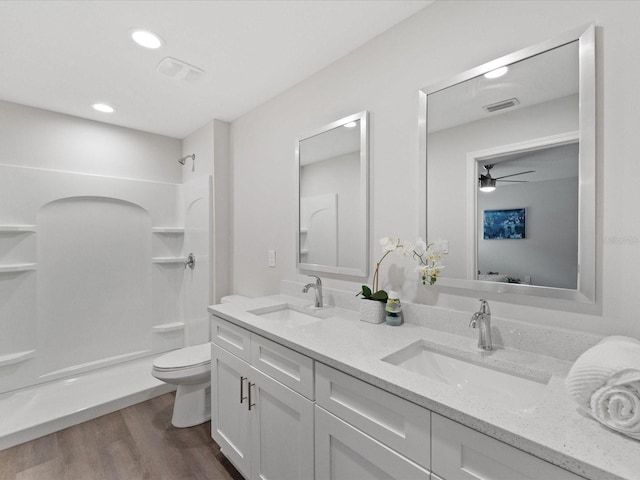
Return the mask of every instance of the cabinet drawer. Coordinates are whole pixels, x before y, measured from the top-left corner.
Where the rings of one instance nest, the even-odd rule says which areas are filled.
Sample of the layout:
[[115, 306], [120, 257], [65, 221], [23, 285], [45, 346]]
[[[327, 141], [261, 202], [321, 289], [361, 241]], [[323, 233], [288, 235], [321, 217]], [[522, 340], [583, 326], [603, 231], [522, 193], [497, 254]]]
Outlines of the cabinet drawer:
[[249, 363], [251, 356], [250, 349], [250, 332], [218, 317], [212, 315], [211, 320], [211, 334], [212, 342]]
[[309, 399], [314, 401], [314, 363], [312, 359], [281, 345], [255, 334], [251, 334], [251, 363], [254, 367]]
[[430, 469], [430, 411], [327, 366], [316, 362], [316, 402], [320, 406], [422, 466]]
[[315, 405], [315, 447], [316, 451], [315, 474], [316, 480], [374, 480], [394, 479], [429, 480], [430, 476], [429, 471], [425, 469], [357, 429]]
[[526, 453], [458, 423], [433, 413], [432, 418], [432, 471], [448, 480], [516, 480], [520, 479], [533, 480], [584, 480], [583, 478], [536, 457]]

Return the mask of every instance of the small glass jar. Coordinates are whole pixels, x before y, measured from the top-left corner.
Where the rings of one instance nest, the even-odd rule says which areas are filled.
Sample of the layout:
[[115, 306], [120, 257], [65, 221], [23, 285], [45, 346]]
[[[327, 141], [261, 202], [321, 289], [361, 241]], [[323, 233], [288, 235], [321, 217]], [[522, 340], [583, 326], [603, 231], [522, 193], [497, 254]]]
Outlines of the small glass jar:
[[386, 323], [391, 326], [398, 326], [403, 323], [402, 314], [402, 309], [398, 294], [394, 291], [389, 291], [388, 298], [385, 309], [386, 313]]

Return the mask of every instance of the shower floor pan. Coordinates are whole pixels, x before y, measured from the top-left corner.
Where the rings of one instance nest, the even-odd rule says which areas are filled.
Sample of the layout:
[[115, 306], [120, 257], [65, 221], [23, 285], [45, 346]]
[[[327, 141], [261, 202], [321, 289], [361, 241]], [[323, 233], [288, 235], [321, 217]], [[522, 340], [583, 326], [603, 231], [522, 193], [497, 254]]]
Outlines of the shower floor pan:
[[92, 372], [7, 393], [0, 395], [0, 450], [8, 448], [118, 410], [175, 390], [175, 386], [169, 385], [154, 378], [151, 374], [154, 356], [125, 363], [115, 365]]

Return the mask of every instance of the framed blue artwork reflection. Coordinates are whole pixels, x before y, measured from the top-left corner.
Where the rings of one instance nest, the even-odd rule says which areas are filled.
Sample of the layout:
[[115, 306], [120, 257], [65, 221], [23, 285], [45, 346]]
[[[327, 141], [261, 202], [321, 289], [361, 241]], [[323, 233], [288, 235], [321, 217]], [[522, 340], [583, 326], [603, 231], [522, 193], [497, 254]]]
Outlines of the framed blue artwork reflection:
[[484, 210], [484, 218], [483, 239], [522, 239], [526, 238], [526, 230], [525, 226], [526, 220], [526, 208], [521, 208], [517, 209]]

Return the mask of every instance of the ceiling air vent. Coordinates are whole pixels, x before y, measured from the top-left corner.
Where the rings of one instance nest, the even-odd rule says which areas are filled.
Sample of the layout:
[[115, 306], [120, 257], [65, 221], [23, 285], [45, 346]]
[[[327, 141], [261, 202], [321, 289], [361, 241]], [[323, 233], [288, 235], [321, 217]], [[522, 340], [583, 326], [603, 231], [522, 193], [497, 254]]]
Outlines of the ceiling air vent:
[[162, 74], [178, 80], [183, 80], [190, 83], [197, 81], [204, 73], [204, 70], [172, 57], [166, 57], [157, 65], [157, 71]]
[[486, 111], [490, 113], [510, 108], [520, 104], [517, 98], [513, 98], [505, 100], [485, 106], [481, 107]]

